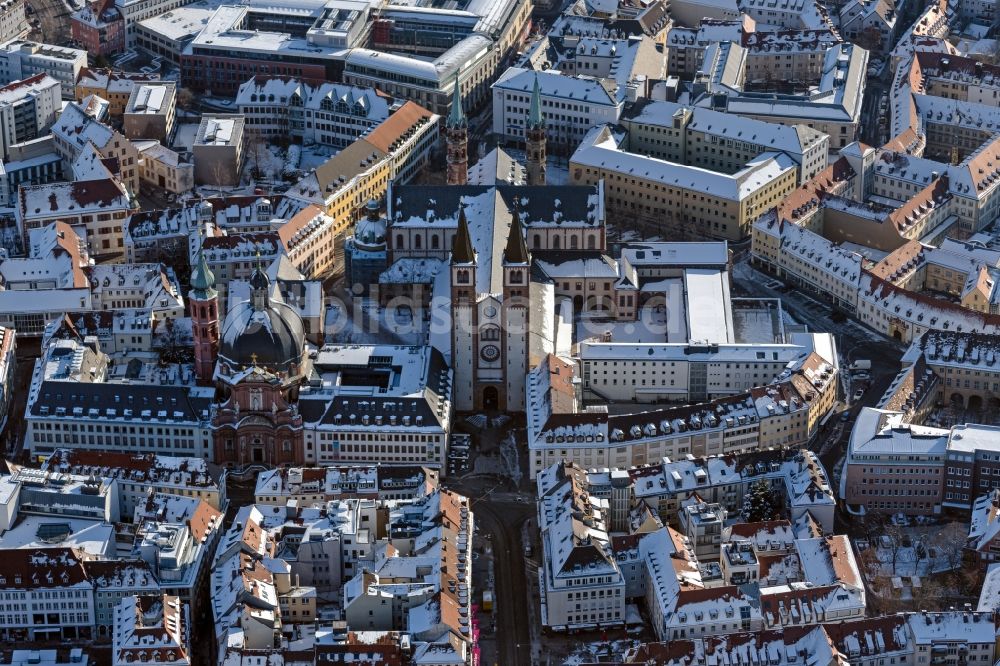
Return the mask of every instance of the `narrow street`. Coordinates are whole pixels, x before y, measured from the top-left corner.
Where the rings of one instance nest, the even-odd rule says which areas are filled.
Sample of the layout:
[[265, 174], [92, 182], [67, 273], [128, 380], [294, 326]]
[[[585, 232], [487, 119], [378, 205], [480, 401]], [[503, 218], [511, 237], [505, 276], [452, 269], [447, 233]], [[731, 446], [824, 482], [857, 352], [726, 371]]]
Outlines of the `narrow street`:
[[[536, 507], [532, 483], [523, 477], [519, 489], [507, 478], [494, 475], [468, 475], [464, 478], [452, 477], [445, 482], [448, 488], [467, 496], [480, 533], [491, 544], [494, 569], [493, 588], [495, 599], [491, 628], [488, 613], [481, 617], [482, 666], [536, 664], [540, 654], [540, 646], [532, 642], [532, 622], [538, 622], [531, 590], [537, 586], [537, 580], [527, 576], [522, 534], [526, 523], [535, 519]], [[476, 454], [487, 453], [494, 456], [499, 442], [506, 434], [506, 429], [488, 429], [475, 434]], [[522, 455], [519, 468], [527, 469], [526, 456]]]
[[39, 28], [32, 31], [29, 36], [50, 44], [63, 45], [71, 39], [70, 28], [70, 16], [71, 12], [64, 0], [31, 0], [28, 4], [35, 12], [34, 16], [29, 16], [29, 19], [36, 18], [41, 22]]
[[497, 647], [496, 664], [534, 664], [528, 612], [528, 585], [533, 583], [525, 579], [525, 563], [520, 535], [522, 523], [529, 518], [533, 505], [484, 501], [473, 504], [472, 510], [481, 529], [490, 535], [494, 553], [496, 605], [494, 611], [496, 626], [494, 633]]
[[[861, 408], [875, 406], [900, 370], [900, 359], [905, 348], [850, 319], [834, 322], [832, 306], [793, 288], [778, 292], [766, 285], [773, 278], [754, 269], [743, 259], [734, 268], [733, 277], [737, 290], [748, 297], [781, 299], [784, 310], [795, 320], [807, 326], [809, 330], [831, 332], [836, 338], [843, 379], [840, 400], [846, 405], [851, 416], [844, 422], [837, 416], [831, 417], [812, 442], [812, 450], [816, 451], [830, 478], [835, 495], [838, 491], [837, 470], [846, 452], [854, 420]], [[871, 360], [870, 385], [858, 401], [852, 401], [854, 389], [851, 384], [848, 367], [851, 363], [860, 359]]]

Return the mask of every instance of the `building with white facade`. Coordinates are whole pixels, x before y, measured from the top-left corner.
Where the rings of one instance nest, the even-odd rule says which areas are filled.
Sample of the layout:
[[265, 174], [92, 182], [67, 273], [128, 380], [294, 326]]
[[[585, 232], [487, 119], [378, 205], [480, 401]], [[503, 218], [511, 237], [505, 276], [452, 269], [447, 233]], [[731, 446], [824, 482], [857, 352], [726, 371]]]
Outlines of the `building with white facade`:
[[74, 99], [75, 87], [78, 76], [87, 63], [87, 52], [80, 49], [22, 40], [14, 40], [0, 45], [0, 81], [7, 83], [18, 81], [40, 74], [45, 74], [59, 81], [63, 99]]
[[139, 662], [159, 666], [170, 664], [177, 666], [188, 666], [191, 662], [190, 607], [175, 596], [168, 595], [123, 597], [115, 612], [112, 658], [112, 666], [122, 666]]
[[313, 82], [278, 76], [255, 76], [241, 86], [234, 102], [238, 110], [247, 120], [247, 131], [262, 138], [289, 137], [301, 139], [304, 145], [316, 144], [338, 148], [345, 147], [388, 118], [394, 109], [394, 100], [376, 89], [355, 87], [332, 83], [317, 84]]
[[8, 157], [11, 145], [33, 140], [45, 134], [53, 124], [58, 116], [61, 105], [60, 82], [43, 72], [9, 83], [0, 88], [0, 154], [5, 161]]
[[502, 74], [493, 85], [493, 133], [505, 141], [520, 144], [524, 143], [532, 93], [537, 81], [542, 111], [546, 119], [547, 144], [550, 151], [565, 155], [571, 153], [593, 127], [618, 123], [625, 101], [624, 89], [620, 90], [606, 80], [591, 76], [574, 76], [552, 71], [537, 71], [513, 67]]

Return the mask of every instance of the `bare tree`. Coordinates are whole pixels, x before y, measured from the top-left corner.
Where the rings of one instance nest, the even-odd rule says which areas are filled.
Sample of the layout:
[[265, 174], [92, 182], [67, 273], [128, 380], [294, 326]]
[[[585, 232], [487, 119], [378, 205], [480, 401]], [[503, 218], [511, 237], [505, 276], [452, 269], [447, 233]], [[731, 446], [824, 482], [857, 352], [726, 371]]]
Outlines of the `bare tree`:
[[953, 570], [961, 567], [964, 555], [967, 538], [967, 530], [961, 523], [951, 522], [944, 526], [928, 539], [928, 545], [935, 548], [940, 557], [946, 561], [949, 569]]
[[253, 129], [248, 129], [245, 135], [245, 144], [249, 150], [249, 158], [251, 167], [250, 172], [251, 177], [255, 180], [261, 180], [264, 175], [261, 170], [262, 156], [262, 151], [267, 147], [259, 130]]
[[892, 522], [889, 516], [883, 513], [872, 513], [867, 516], [863, 525], [865, 533], [873, 548], [883, 548], [889, 551], [891, 567], [890, 575], [895, 575], [900, 553], [903, 547], [904, 535], [900, 527]]
[[190, 110], [194, 104], [195, 96], [193, 92], [190, 88], [182, 87], [177, 90], [176, 101], [177, 106], [184, 110]]

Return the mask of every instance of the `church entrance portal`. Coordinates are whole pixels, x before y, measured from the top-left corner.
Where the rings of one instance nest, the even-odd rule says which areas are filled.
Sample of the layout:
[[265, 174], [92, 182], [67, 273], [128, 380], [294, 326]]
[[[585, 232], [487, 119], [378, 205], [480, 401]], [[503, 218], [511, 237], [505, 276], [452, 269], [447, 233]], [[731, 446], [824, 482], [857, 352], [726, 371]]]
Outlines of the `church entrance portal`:
[[498, 408], [499, 400], [499, 396], [497, 388], [492, 386], [486, 386], [483, 391], [483, 409], [488, 410], [495, 410]]

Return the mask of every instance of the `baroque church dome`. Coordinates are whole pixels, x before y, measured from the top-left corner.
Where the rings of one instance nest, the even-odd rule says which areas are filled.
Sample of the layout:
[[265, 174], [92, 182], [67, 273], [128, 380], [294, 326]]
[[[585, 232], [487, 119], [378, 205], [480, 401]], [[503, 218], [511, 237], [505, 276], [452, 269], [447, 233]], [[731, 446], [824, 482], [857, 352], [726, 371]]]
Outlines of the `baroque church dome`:
[[354, 232], [355, 242], [367, 248], [385, 248], [386, 226], [384, 221], [380, 219], [378, 203], [374, 200], [370, 200], [366, 207], [366, 216], [357, 222]]
[[219, 354], [220, 360], [228, 363], [235, 369], [252, 366], [290, 375], [297, 374], [302, 367], [305, 347], [305, 335], [303, 323], [299, 314], [286, 304], [269, 298], [270, 282], [263, 270], [258, 267], [250, 278], [251, 290], [251, 299], [235, 306], [227, 313], [223, 324]]

